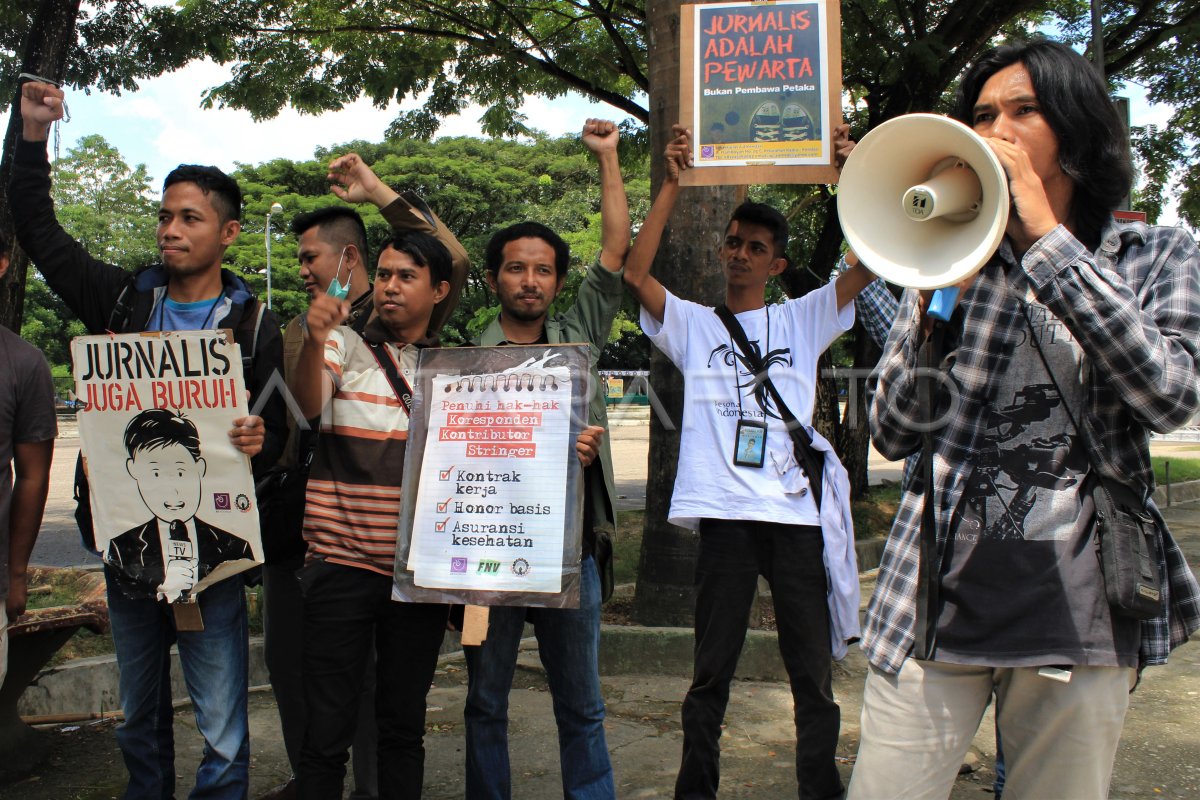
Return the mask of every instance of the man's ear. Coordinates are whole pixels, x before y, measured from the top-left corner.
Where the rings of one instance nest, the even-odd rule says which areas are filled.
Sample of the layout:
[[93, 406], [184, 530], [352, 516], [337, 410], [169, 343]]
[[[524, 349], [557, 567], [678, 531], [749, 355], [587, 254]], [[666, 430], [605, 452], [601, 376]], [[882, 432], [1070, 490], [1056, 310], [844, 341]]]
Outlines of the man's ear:
[[485, 269], [485, 279], [489, 287], [492, 292], [498, 294], [497, 283], [497, 273]]
[[441, 302], [448, 294], [450, 290], [450, 283], [447, 281], [440, 281], [434, 288], [434, 294], [435, 304]]
[[203, 478], [206, 473], [206, 463], [205, 459], [201, 457], [202, 458], [197, 459], [197, 463], [199, 467], [200, 477]]
[[222, 224], [221, 235], [221, 244], [227, 247], [233, 243], [241, 232], [241, 225], [239, 221], [235, 220], [230, 220]]
[[773, 260], [771, 267], [768, 274], [772, 276], [777, 276], [783, 272], [788, 265], [788, 259], [784, 257], [779, 257]]
[[10, 265], [10, 256], [6, 254], [0, 254], [0, 279], [2, 279], [6, 274]]
[[126, 464], [127, 474], [136, 481], [137, 479], [133, 472], [133, 468], [134, 462], [133, 458], [128, 458]]

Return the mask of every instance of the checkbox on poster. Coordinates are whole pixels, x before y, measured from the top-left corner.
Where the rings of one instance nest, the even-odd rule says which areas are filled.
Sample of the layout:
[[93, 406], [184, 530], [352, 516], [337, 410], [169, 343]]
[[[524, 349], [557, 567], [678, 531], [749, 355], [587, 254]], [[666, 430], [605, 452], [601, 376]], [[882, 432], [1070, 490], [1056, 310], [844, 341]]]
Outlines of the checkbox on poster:
[[435, 532], [444, 532], [449, 518], [448, 516], [445, 520], [439, 522], [435, 522]]
[[437, 503], [436, 507], [437, 513], [446, 513], [449, 504], [453, 498], [451, 497], [442, 502]]
[[444, 481], [449, 480], [451, 474], [453, 470], [453, 464], [451, 467], [443, 471], [439, 471], [439, 480]]

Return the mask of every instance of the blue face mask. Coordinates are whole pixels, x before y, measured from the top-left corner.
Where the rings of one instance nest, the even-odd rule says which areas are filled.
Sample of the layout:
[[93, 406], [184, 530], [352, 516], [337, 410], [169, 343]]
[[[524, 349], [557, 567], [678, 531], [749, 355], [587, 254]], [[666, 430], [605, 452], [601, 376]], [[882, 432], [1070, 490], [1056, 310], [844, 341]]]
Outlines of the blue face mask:
[[340, 283], [338, 279], [348, 246], [341, 251], [337, 269], [326, 291], [327, 295], [331, 296], [339, 300], [344, 300], [348, 298], [350, 287], [350, 280], [353, 270], [352, 266], [347, 274], [347, 278], [344, 284]]

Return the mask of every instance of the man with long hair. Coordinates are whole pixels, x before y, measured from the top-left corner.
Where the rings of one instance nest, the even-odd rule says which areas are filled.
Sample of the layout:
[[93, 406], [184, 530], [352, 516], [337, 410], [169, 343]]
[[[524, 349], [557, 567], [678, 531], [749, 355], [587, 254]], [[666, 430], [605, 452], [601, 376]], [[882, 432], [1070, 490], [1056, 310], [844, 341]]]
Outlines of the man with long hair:
[[[993, 692], [1007, 770], [1006, 796], [1096, 799], [1106, 794], [1131, 687], [1141, 666], [1164, 662], [1168, 652], [1200, 624], [1197, 585], [1160, 518], [1156, 534], [1163, 608], [1156, 619], [1141, 621], [1110, 607], [1095, 545], [1096, 512], [1090, 490], [1096, 480], [1122, 483], [1143, 500], [1154, 490], [1147, 436], [1186, 424], [1200, 405], [1200, 253], [1185, 230], [1117, 221], [1113, 216], [1133, 180], [1126, 134], [1103, 83], [1088, 62], [1063, 44], [1037, 41], [999, 47], [981, 56], [961, 81], [954, 115], [987, 140], [1007, 174], [1013, 205], [1000, 249], [966, 287], [949, 322], [936, 329], [919, 292], [907, 291], [873, 381], [871, 429], [874, 445], [891, 460], [918, 454], [932, 461], [906, 484], [867, 614], [864, 647], [871, 664], [864, 695], [861, 743], [850, 791], [851, 798], [945, 798]], [[930, 399], [921, 402], [921, 348], [941, 339]], [[914, 424], [932, 415], [943, 423], [935, 430]], [[921, 554], [922, 529], [937, 546]]]

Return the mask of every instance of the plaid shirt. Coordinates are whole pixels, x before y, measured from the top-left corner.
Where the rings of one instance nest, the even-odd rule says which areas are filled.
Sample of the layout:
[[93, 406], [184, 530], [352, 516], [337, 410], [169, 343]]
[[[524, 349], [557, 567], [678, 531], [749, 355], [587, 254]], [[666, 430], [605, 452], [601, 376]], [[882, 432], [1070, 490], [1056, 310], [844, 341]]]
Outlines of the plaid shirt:
[[[1070, 331], [1085, 354], [1082, 378], [1088, 386], [1090, 427], [1098, 437], [1102, 459], [1094, 466], [1107, 477], [1128, 483], [1148, 498], [1154, 483], [1149, 457], [1149, 431], [1167, 432], [1187, 423], [1200, 405], [1200, 251], [1184, 230], [1109, 220], [1099, 249], [1092, 255], [1061, 225], [1037, 242], [1017, 265], [1007, 239], [961, 299], [947, 332], [946, 357], [939, 368], [950, 377], [935, 390], [933, 403], [944, 426], [933, 432], [936, 537], [940, 547], [947, 541], [987, 423], [986, 410], [1016, 342], [1027, 331], [1020, 305], [1032, 299], [1048, 308]], [[898, 673], [914, 644], [920, 530], [924, 495], [907, 486], [881, 561], [876, 590], [868, 606], [863, 648], [872, 664], [888, 673]], [[921, 451], [924, 436], [909, 422], [929, 419], [919, 405], [914, 372], [922, 339], [914, 290], [905, 294], [882, 358], [871, 378], [871, 434], [877, 450], [892, 460]], [[1159, 556], [1165, 610], [1160, 617], [1142, 623], [1141, 664], [1159, 664], [1200, 625], [1200, 590], [1180, 550], [1151, 504], [1160, 531]]]
[[[882, 348], [887, 340], [892, 324], [896, 317], [899, 303], [882, 278], [876, 278], [861, 291], [855, 300], [857, 318], [876, 345]], [[844, 272], [850, 268], [843, 253], [836, 266], [836, 273]]]

